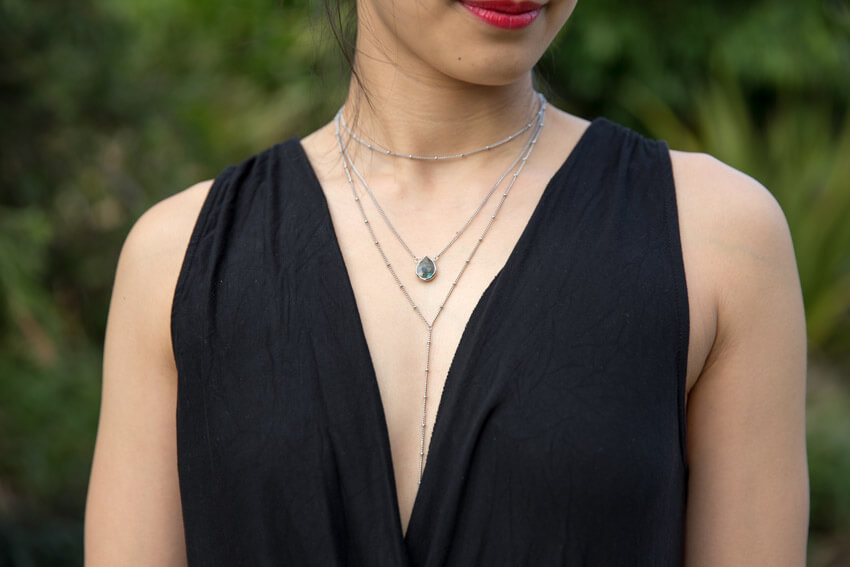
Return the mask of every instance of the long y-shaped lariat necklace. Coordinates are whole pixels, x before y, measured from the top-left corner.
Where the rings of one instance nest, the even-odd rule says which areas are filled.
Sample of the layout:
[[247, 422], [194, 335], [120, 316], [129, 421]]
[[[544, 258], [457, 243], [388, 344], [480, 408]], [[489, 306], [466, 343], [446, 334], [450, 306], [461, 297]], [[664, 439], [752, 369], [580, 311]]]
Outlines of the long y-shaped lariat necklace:
[[[352, 171], [370, 195], [376, 207], [405, 249], [412, 254], [380, 207], [362, 175], [356, 170], [343, 141], [341, 130], [341, 108], [334, 120], [337, 144], [344, 170], [356, 204], [373, 243], [396, 284], [426, 329], [426, 340], [422, 414], [420, 434], [418, 483], [421, 484], [424, 465], [426, 423], [432, 335], [434, 327], [447, 302], [493, 224], [507, 197], [534, 148], [544, 124], [545, 100], [540, 93], [540, 108], [534, 120], [532, 133], [517, 157], [499, 178], [484, 200], [464, 226], [448, 245], [435, 256], [437, 257], [456, 241], [460, 234], [471, 222], [495, 190], [510, 173], [514, 172], [491, 215], [469, 254], [449, 288], [434, 315], [429, 321], [401, 281], [383, 249], [372, 228], [357, 192]], [[436, 158], [462, 157], [488, 149], [484, 148], [452, 156], [436, 156]], [[423, 156], [413, 156], [398, 154], [413, 159], [417, 159]], [[506, 144], [506, 139], [490, 146]], [[433, 273], [428, 279], [420, 277], [417, 270], [417, 275], [425, 281], [432, 279]], [[382, 150], [389, 155], [397, 155], [393, 152]]]

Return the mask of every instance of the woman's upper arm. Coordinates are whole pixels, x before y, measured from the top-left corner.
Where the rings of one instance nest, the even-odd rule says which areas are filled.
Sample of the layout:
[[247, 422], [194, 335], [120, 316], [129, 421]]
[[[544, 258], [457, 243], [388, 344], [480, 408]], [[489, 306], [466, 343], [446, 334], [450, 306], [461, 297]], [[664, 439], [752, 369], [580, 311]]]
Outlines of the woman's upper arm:
[[799, 566], [805, 564], [808, 511], [808, 479], [805, 446], [805, 399], [806, 343], [802, 298], [790, 235], [782, 212], [772, 196], [755, 181], [705, 156], [678, 154], [673, 159], [684, 232], [688, 242], [686, 264], [699, 265], [699, 277], [709, 277], [717, 326], [710, 352], [687, 401], [688, 457], [690, 468], [687, 520], [686, 562], [689, 567], [708, 565], [744, 565]]
[[122, 565], [170, 567], [186, 564], [186, 559], [177, 471], [176, 426], [177, 374], [171, 345], [170, 316], [173, 293], [193, 226], [210, 186], [206, 181], [154, 206], [136, 224], [125, 242], [118, 265], [106, 333], [101, 410], [86, 511], [85, 532], [86, 565], [90, 567]]

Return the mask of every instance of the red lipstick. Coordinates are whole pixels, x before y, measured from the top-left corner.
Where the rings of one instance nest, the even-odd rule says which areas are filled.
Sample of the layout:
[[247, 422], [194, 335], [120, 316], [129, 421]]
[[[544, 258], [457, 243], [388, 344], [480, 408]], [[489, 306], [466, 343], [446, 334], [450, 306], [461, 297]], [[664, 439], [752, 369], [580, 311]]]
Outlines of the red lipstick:
[[510, 30], [523, 28], [531, 24], [539, 15], [542, 5], [535, 2], [526, 1], [514, 2], [506, 0], [461, 0], [462, 5], [472, 14], [488, 24], [501, 28]]

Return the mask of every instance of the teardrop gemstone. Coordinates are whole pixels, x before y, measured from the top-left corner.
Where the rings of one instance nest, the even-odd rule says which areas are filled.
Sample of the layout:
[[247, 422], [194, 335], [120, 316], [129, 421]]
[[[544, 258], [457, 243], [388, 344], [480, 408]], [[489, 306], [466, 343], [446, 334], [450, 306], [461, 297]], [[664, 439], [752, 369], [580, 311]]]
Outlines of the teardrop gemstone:
[[436, 275], [437, 267], [434, 261], [427, 256], [425, 256], [417, 263], [416, 270], [416, 275], [423, 281], [427, 282], [432, 280]]

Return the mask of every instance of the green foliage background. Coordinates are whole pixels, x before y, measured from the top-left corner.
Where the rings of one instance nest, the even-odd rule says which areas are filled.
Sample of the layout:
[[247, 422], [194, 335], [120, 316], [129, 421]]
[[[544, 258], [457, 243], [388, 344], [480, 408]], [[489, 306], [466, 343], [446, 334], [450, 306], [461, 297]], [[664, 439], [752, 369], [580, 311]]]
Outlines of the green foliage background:
[[[305, 134], [324, 123], [343, 99], [346, 74], [323, 22], [321, 6], [302, 0], [78, 0], [0, 1], [0, 566], [82, 565], [82, 509], [97, 420], [102, 340], [112, 278], [122, 240], [134, 219], [151, 204], [282, 139]], [[850, 173], [850, 8], [845, 0], [781, 1], [696, 0], [692, 2], [598, 0], [580, 3], [569, 25], [539, 66], [542, 88], [563, 108], [586, 117], [604, 115], [685, 150], [706, 151], [762, 180], [784, 207], [794, 238], [806, 303], [810, 339], [809, 442], [812, 494], [810, 565], [850, 565]]]

